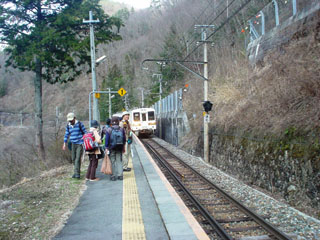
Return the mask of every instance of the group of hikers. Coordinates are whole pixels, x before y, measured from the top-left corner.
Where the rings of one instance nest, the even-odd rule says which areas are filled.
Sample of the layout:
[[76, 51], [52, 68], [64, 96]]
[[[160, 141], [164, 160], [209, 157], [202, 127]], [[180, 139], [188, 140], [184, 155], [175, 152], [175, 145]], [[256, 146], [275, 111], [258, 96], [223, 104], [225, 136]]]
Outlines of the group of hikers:
[[[129, 119], [130, 113], [125, 111], [122, 115], [121, 119], [115, 116], [110, 119], [107, 119], [106, 124], [100, 130], [100, 123], [96, 120], [92, 120], [90, 123], [90, 127], [89, 131], [86, 130], [84, 124], [76, 119], [75, 113], [68, 113], [67, 118], [68, 123], [65, 130], [64, 141], [62, 148], [65, 151], [68, 141], [71, 143], [71, 154], [72, 162], [74, 165], [74, 173], [72, 178], [80, 179], [81, 159], [84, 152], [89, 156], [89, 164], [86, 176], [86, 180], [93, 181], [99, 181], [100, 179], [96, 177], [96, 170], [98, 166], [98, 160], [102, 158], [104, 159], [102, 165], [101, 172], [111, 175], [110, 180], [114, 181], [117, 180], [123, 180], [123, 171], [132, 171], [128, 166], [129, 161], [131, 158], [131, 152], [132, 134]], [[109, 160], [111, 162], [110, 170], [106, 171], [105, 169]]]

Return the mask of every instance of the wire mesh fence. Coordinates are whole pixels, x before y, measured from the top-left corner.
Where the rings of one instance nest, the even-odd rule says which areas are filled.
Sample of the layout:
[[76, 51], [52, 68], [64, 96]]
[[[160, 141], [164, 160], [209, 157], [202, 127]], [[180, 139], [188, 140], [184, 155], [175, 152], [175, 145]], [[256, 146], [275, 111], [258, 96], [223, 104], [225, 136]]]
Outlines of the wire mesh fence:
[[252, 41], [258, 38], [266, 33], [270, 31], [277, 26], [283, 23], [291, 17], [301, 12], [310, 10], [318, 4], [319, 4], [319, 0], [273, 0], [252, 18], [249, 20], [250, 32], [250, 40]]
[[182, 101], [183, 90], [181, 89], [179, 89], [161, 100], [160, 100], [157, 102], [152, 106], [155, 110], [157, 115], [159, 115], [165, 113], [178, 113], [176, 112], [183, 110]]

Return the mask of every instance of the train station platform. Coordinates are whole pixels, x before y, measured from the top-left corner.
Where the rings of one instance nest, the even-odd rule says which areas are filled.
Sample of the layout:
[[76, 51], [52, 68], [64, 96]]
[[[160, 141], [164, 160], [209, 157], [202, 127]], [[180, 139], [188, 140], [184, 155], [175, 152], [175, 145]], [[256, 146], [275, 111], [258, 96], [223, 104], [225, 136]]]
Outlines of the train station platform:
[[148, 239], [152, 240], [157, 239], [191, 240], [196, 239], [209, 239], [160, 170], [139, 140], [135, 137], [132, 147], [132, 160], [128, 165], [133, 169], [129, 172], [124, 172], [124, 180], [110, 181], [110, 176], [100, 173], [100, 163], [97, 170], [97, 176], [101, 180], [97, 182], [87, 182], [87, 188], [81, 197], [78, 205], [75, 209], [62, 230], [54, 239], [60, 240], [83, 239], [92, 239], [97, 240], [104, 239], [116, 239], [130, 240]]

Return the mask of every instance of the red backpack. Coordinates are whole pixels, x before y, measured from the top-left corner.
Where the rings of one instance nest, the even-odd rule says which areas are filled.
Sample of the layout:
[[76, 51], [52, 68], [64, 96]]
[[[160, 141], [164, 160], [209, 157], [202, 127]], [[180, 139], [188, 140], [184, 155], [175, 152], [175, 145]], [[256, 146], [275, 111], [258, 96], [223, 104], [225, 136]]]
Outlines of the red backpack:
[[92, 151], [99, 147], [97, 142], [95, 142], [95, 138], [93, 133], [91, 132], [89, 132], [83, 135], [84, 145], [85, 151]]

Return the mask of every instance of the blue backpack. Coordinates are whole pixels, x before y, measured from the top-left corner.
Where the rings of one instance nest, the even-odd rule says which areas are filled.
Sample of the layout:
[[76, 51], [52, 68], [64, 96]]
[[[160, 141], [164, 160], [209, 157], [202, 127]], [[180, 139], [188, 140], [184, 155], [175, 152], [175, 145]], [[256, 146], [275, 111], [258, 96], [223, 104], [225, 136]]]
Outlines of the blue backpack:
[[123, 132], [121, 128], [120, 127], [118, 128], [111, 128], [110, 141], [110, 148], [114, 150], [122, 150], [123, 146]]

